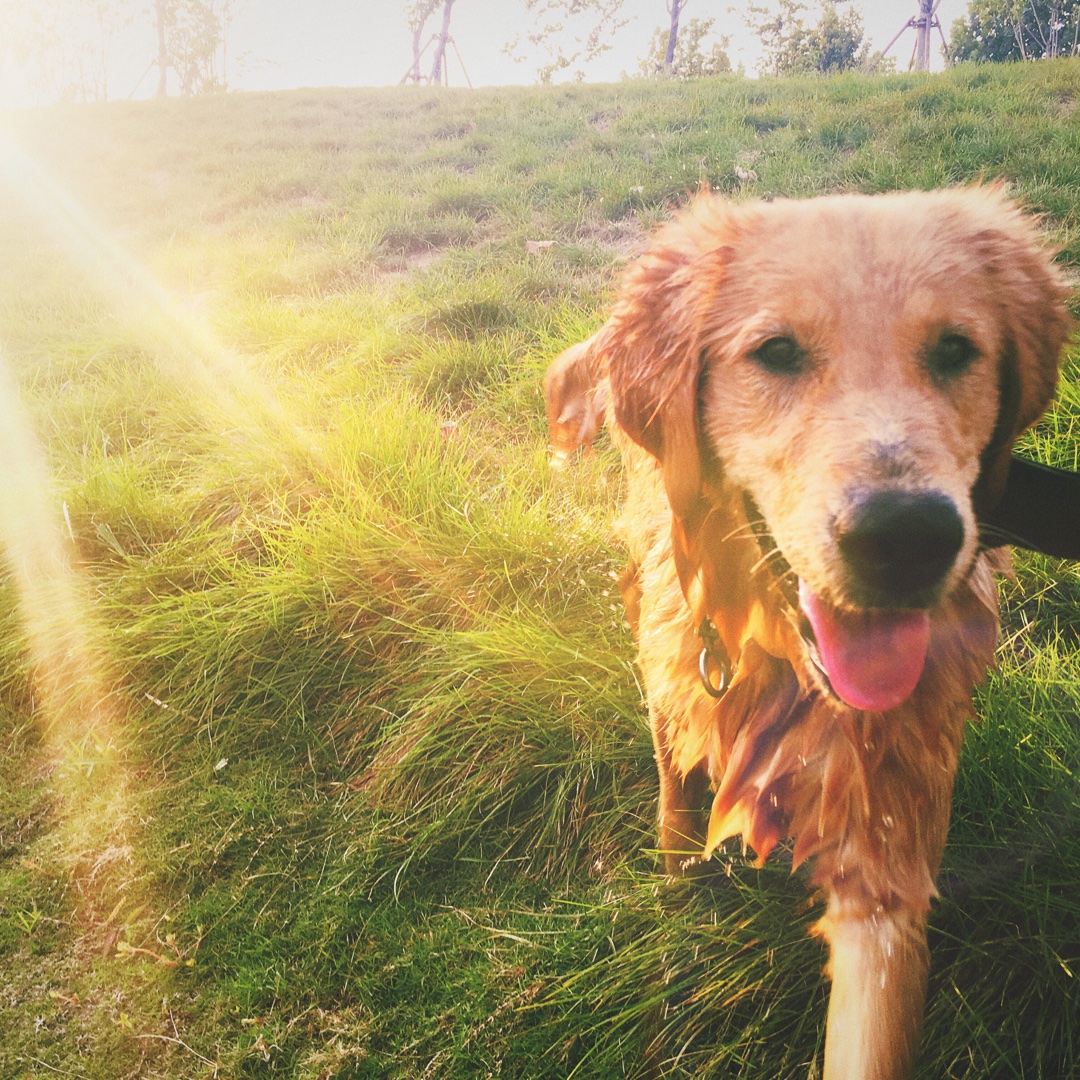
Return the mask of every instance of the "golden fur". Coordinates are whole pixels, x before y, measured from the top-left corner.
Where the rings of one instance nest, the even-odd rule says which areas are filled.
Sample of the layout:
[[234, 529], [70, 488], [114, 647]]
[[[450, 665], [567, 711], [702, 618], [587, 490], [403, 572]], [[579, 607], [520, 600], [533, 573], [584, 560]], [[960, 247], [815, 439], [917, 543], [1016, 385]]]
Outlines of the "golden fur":
[[[556, 359], [545, 382], [553, 442], [560, 457], [592, 439], [605, 408], [629, 478], [620, 529], [631, 555], [622, 590], [639, 648], [660, 778], [659, 839], [669, 873], [696, 870], [726, 838], [740, 835], [761, 863], [781, 838], [793, 837], [795, 866], [812, 859], [811, 881], [827, 905], [815, 931], [829, 943], [832, 985], [825, 1054], [825, 1080], [880, 1080], [909, 1076], [917, 1046], [928, 965], [925, 924], [948, 827], [952, 785], [973, 688], [993, 660], [998, 621], [993, 574], [1002, 556], [980, 549], [976, 515], [1002, 494], [1013, 442], [1047, 408], [1056, 382], [1059, 353], [1070, 329], [1064, 283], [1031, 223], [993, 187], [734, 205], [705, 194], [657, 234], [651, 249], [629, 267], [610, 318], [598, 333]], [[878, 713], [839, 700], [809, 649], [795, 581], [845, 618], [876, 604], [846, 563], [838, 541], [869, 496], [880, 491], [895, 502], [931, 497], [947, 506], [958, 550], [942, 573], [901, 607], [929, 611], [929, 645], [916, 689], [901, 702]], [[707, 616], [718, 632], [733, 668], [730, 689], [718, 700], [705, 693], [698, 673], [699, 627]]]

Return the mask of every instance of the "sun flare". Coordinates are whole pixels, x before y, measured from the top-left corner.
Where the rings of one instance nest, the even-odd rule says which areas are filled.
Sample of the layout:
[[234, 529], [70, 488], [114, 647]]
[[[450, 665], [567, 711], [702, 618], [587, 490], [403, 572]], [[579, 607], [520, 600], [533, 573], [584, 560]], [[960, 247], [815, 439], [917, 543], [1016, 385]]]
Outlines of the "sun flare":
[[317, 438], [291, 415], [280, 398], [240, 353], [219, 341], [205, 317], [176, 293], [167, 289], [24, 150], [0, 130], [0, 185], [7, 187], [47, 235], [59, 245], [88, 282], [96, 288], [166, 374], [195, 404], [201, 414], [223, 437], [256, 446], [295, 468], [320, 466], [324, 458]]

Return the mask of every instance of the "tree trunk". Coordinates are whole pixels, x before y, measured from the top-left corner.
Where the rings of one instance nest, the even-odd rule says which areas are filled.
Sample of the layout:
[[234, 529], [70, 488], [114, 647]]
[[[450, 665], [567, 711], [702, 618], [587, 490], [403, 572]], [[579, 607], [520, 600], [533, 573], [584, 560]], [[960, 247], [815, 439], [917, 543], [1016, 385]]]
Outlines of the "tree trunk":
[[452, 8], [455, 0], [444, 0], [442, 24], [435, 51], [434, 59], [430, 81], [433, 86], [439, 84], [443, 81], [444, 73], [444, 55], [449, 36], [449, 30]]
[[409, 81], [415, 84], [420, 84], [423, 80], [420, 66], [422, 54], [421, 39], [429, 18], [440, 0], [423, 0], [423, 3], [415, 3], [412, 10], [413, 27], [412, 38], [412, 47], [413, 61], [411, 69], [402, 82]]
[[1062, 24], [1060, 4], [1055, 3], [1050, 6], [1047, 32], [1046, 55], [1048, 59], [1056, 59], [1060, 54], [1059, 36]]
[[665, 55], [664, 68], [666, 72], [671, 73], [673, 69], [675, 52], [677, 43], [680, 11], [684, 0], [670, 0], [669, 10], [670, 14], [670, 27], [667, 47]]
[[916, 23], [917, 35], [915, 67], [916, 71], [929, 71], [930, 40], [933, 18], [933, 0], [920, 0], [920, 13]]
[[1021, 60], [1028, 61], [1026, 46], [1024, 38], [1022, 17], [1009, 20], [1021, 55]]
[[423, 23], [418, 23], [414, 29], [412, 41], [413, 63], [409, 79], [415, 84], [419, 84], [422, 78], [420, 70], [420, 41], [423, 29]]
[[[1035, 29], [1032, 34], [1042, 46], [1042, 58], [1050, 58], [1050, 41], [1039, 17], [1038, 12], [1033, 3], [1029, 3], [1034, 23]], [[1051, 7], [1051, 25], [1053, 21], [1053, 10]]]
[[155, 0], [154, 8], [156, 20], [158, 47], [158, 57], [157, 62], [159, 73], [158, 80], [157, 97], [167, 97], [167, 82], [168, 58], [165, 29], [167, 0]]

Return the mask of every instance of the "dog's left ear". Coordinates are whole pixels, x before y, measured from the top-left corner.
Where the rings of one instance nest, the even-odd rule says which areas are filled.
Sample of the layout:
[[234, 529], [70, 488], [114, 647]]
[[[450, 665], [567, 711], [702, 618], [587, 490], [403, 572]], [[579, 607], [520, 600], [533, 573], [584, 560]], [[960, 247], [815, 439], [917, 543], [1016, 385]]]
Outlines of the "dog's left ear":
[[1012, 448], [1019, 435], [1039, 419], [1051, 402], [1057, 382], [1061, 350], [1074, 327], [1066, 302], [1071, 290], [1030, 220], [1013, 207], [1007, 207], [1011, 212], [1001, 227], [980, 232], [974, 240], [1001, 306], [1004, 342], [998, 361], [999, 407], [994, 431], [981, 456], [981, 471], [972, 493], [977, 512], [987, 512], [1000, 501], [1008, 479]]
[[603, 424], [608, 403], [609, 390], [603, 366], [606, 325], [589, 338], [566, 349], [550, 364], [543, 382], [549, 432], [553, 453], [553, 464], [561, 466], [579, 446], [587, 453], [591, 452], [592, 441]]
[[627, 434], [661, 462], [668, 499], [677, 522], [691, 518], [700, 495], [702, 471], [697, 414], [697, 401], [705, 334], [718, 309], [718, 298], [730, 260], [732, 232], [730, 207], [720, 199], [703, 194], [678, 219], [659, 232], [652, 247], [629, 267], [607, 327], [606, 348], [614, 414]]

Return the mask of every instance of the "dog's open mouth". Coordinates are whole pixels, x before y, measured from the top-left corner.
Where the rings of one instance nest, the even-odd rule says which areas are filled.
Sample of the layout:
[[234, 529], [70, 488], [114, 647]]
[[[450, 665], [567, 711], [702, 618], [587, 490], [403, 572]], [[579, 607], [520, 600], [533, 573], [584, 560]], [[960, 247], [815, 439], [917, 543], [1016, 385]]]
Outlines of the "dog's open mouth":
[[881, 712], [899, 706], [911, 695], [922, 676], [929, 644], [930, 620], [926, 609], [904, 608], [870, 608], [847, 612], [838, 609], [812, 591], [801, 578], [796, 578], [787, 560], [777, 548], [765, 518], [750, 494], [744, 491], [743, 498], [748, 520], [776, 583], [796, 617], [796, 625], [806, 647], [808, 657], [822, 675], [823, 687], [848, 706], [861, 710]]
[[925, 665], [930, 635], [929, 612], [919, 609], [868, 609], [843, 613], [815, 594], [800, 579], [798, 593], [799, 605], [808, 625], [802, 628], [811, 658], [827, 678], [830, 688], [843, 702], [856, 709], [880, 712], [897, 707], [911, 695], [920, 679]]

